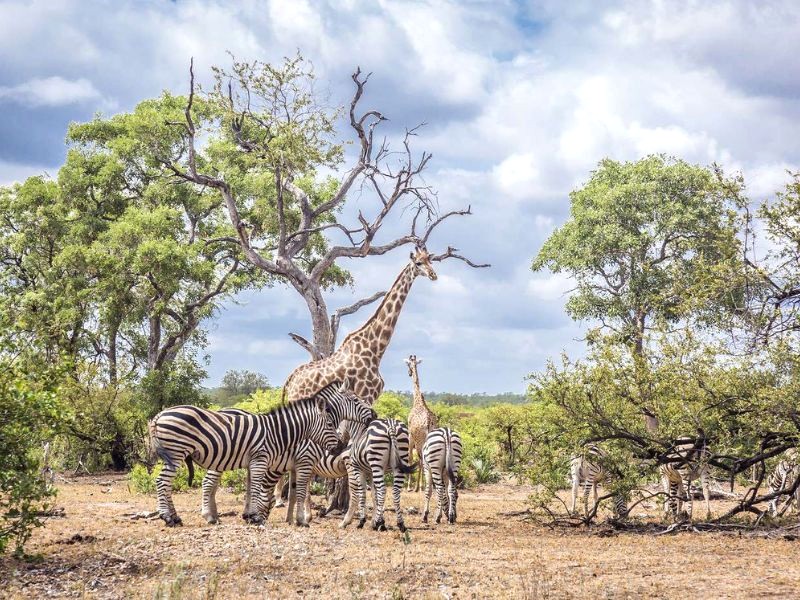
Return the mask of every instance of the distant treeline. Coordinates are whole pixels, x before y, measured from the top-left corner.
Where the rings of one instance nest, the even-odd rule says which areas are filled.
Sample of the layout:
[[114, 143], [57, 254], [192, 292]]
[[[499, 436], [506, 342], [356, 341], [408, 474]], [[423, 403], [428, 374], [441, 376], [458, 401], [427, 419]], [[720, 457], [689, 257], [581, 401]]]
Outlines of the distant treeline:
[[[523, 394], [508, 392], [497, 394], [490, 394], [477, 392], [470, 394], [462, 394], [447, 392], [424, 392], [425, 400], [430, 403], [440, 403], [448, 405], [464, 405], [482, 407], [500, 403], [517, 404], [523, 404], [528, 401], [527, 397]], [[211, 403], [224, 407], [233, 405], [247, 398], [249, 394], [237, 393], [231, 393], [230, 389], [225, 387], [205, 388], [204, 393]], [[410, 391], [386, 390], [403, 398], [407, 405], [411, 405], [413, 396]]]

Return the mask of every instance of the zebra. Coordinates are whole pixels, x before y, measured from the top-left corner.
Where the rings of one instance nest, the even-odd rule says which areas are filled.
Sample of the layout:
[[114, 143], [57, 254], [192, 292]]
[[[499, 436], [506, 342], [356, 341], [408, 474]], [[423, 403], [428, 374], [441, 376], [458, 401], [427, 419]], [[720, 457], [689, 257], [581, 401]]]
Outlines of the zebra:
[[[333, 416], [333, 421], [337, 428], [336, 433], [339, 446], [333, 456], [337, 455], [345, 445], [339, 432], [346, 423], [350, 423], [352, 427], [364, 427], [377, 416], [373, 409], [361, 401], [341, 383], [333, 382], [316, 394], [332, 398], [345, 398], [351, 401], [343, 410], [337, 410]], [[275, 496], [274, 492], [276, 484], [286, 472], [291, 472], [295, 467], [296, 460], [303, 457], [308, 444], [316, 441], [312, 438], [297, 441], [284, 447], [283, 451], [273, 457], [272, 463], [261, 484], [262, 492], [269, 499], [266, 517], [273, 507]], [[221, 477], [221, 472], [209, 470], [203, 482], [204, 502], [204, 511], [216, 518], [216, 507], [206, 511], [205, 507], [213, 503], [215, 493]], [[248, 470], [247, 486], [243, 519], [253, 522], [248, 516], [253, 512], [251, 508], [253, 474]], [[223, 409], [224, 412], [249, 414], [239, 409]], [[299, 518], [297, 525], [306, 525], [307, 521]], [[322, 452], [326, 451], [324, 444], [319, 446]], [[255, 522], [261, 522], [261, 519], [257, 517]], [[211, 523], [217, 521], [206, 518]]]
[[[572, 486], [571, 493], [571, 505], [570, 514], [575, 514], [579, 488], [583, 487], [583, 498], [584, 516], [588, 517], [588, 498], [590, 489], [593, 493], [594, 505], [596, 508], [598, 501], [598, 494], [597, 490], [598, 484], [611, 482], [612, 474], [603, 466], [601, 461], [606, 458], [607, 454], [602, 448], [591, 443], [584, 448], [584, 452], [571, 458], [570, 463], [570, 477]], [[625, 518], [628, 512], [624, 496], [619, 493], [613, 495], [614, 511], [614, 516], [619, 519]]]
[[409, 465], [409, 434], [406, 425], [395, 419], [380, 419], [372, 422], [364, 433], [353, 438], [351, 442], [348, 471], [350, 498], [349, 508], [339, 527], [345, 528], [352, 520], [358, 502], [359, 518], [358, 528], [362, 528], [366, 521], [366, 499], [365, 482], [370, 476], [372, 481], [374, 510], [372, 525], [373, 530], [387, 531], [384, 519], [385, 487], [384, 475], [388, 471], [393, 472], [393, 499], [398, 527], [402, 533], [406, 531], [400, 504], [400, 497], [406, 474], [411, 473], [415, 470], [415, 465]]
[[[791, 489], [800, 475], [800, 465], [798, 462], [797, 449], [791, 448], [786, 451], [782, 460], [780, 460], [768, 478], [768, 484], [770, 493], [775, 493], [781, 490]], [[795, 509], [800, 508], [800, 486], [798, 486], [793, 495], [782, 494], [772, 499], [769, 504], [769, 511], [772, 516], [777, 516], [779, 512], [778, 506], [781, 496], [788, 495], [783, 508], [780, 512], [782, 513], [794, 503]]]
[[[214, 493], [223, 471], [245, 467], [249, 468], [248, 481], [269, 480], [274, 477], [274, 469], [285, 450], [309, 437], [331, 451], [338, 452], [342, 449], [335, 430], [337, 423], [346, 418], [372, 419], [374, 412], [351, 394], [342, 394], [336, 381], [311, 397], [263, 415], [255, 415], [240, 411], [218, 412], [191, 406], [177, 406], [162, 411], [149, 423], [150, 443], [156, 455], [164, 461], [164, 466], [157, 479], [158, 513], [169, 527], [182, 524], [172, 502], [171, 490], [178, 463], [184, 460], [190, 465], [190, 478], [193, 474], [192, 463], [196, 462], [209, 470], [203, 483], [203, 515], [210, 524], [217, 521]], [[248, 493], [243, 516], [248, 522], [261, 523], [268, 515], [272, 505], [264, 492], [267, 488], [258, 485], [255, 502]]]
[[[310, 488], [314, 475], [326, 479], [337, 479], [348, 476], [349, 448], [337, 455], [328, 454], [320, 445], [308, 440], [299, 446], [294, 457], [294, 469], [291, 474], [291, 480], [287, 504], [286, 523], [294, 523], [300, 526], [307, 526], [311, 516], [311, 497]], [[326, 514], [327, 510], [323, 510], [320, 515]]]
[[[430, 500], [434, 487], [437, 493], [437, 503], [436, 524], [440, 523], [443, 513], [450, 524], [456, 523], [457, 514], [456, 506], [458, 496], [456, 474], [459, 470], [462, 456], [462, 442], [458, 433], [446, 427], [441, 427], [429, 432], [422, 448], [422, 464], [426, 479], [425, 498], [425, 506], [422, 518], [423, 523], [428, 523]], [[444, 501], [447, 494], [448, 500]]]
[[660, 466], [661, 479], [666, 498], [664, 504], [664, 511], [676, 518], [684, 511], [690, 522], [692, 518], [693, 501], [692, 482], [699, 477], [706, 506], [706, 520], [711, 516], [708, 460], [710, 453], [704, 440], [698, 446], [697, 439], [689, 437], [677, 438], [671, 450], [666, 455], [667, 463]]

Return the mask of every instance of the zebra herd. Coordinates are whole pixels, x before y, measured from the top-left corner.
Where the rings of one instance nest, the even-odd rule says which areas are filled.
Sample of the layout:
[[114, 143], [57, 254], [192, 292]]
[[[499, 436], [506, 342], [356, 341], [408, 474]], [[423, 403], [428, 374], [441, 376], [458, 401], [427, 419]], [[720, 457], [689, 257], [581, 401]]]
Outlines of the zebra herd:
[[[698, 444], [694, 438], [679, 438], [665, 458], [666, 462], [659, 467], [661, 483], [664, 495], [664, 512], [675, 518], [684, 516], [691, 520], [693, 509], [693, 483], [699, 479], [705, 503], [707, 520], [711, 516], [708, 460], [711, 454], [705, 443]], [[588, 499], [590, 490], [593, 494], [595, 511], [598, 503], [598, 484], [610, 485], [616, 475], [602, 464], [608, 454], [599, 446], [590, 443], [584, 449], [583, 453], [575, 456], [570, 461], [571, 501], [570, 512], [575, 515], [579, 491], [583, 489], [583, 511], [585, 516], [589, 515]], [[769, 510], [773, 516], [784, 513], [791, 505], [800, 512], [800, 484], [792, 496], [777, 493], [792, 488], [800, 475], [800, 463], [796, 449], [788, 449], [770, 474], [767, 480], [769, 492], [777, 495], [770, 501]], [[613, 495], [614, 517], [620, 520], [628, 516], [628, 510], [624, 497], [619, 493]]]
[[[409, 435], [405, 424], [395, 419], [377, 419], [376, 413], [339, 382], [333, 382], [311, 397], [282, 406], [266, 414], [254, 414], [238, 409], [209, 410], [192, 406], [178, 406], [161, 411], [149, 424], [151, 450], [164, 464], [156, 483], [159, 516], [169, 526], [181, 525], [181, 521], [172, 502], [172, 485], [178, 466], [186, 461], [191, 482], [194, 462], [207, 469], [202, 485], [202, 516], [210, 524], [219, 522], [215, 496], [223, 471], [248, 468], [243, 517], [249, 523], [260, 524], [265, 522], [275, 504], [275, 486], [285, 473], [291, 472], [294, 479], [289, 495], [287, 521], [308, 527], [310, 519], [310, 485], [314, 475], [328, 479], [349, 478], [350, 504], [340, 526], [347, 527], [358, 509], [358, 528], [366, 523], [366, 486], [371, 486], [373, 499], [372, 529], [384, 532], [385, 475], [392, 474], [392, 495], [398, 529], [406, 531], [400, 499], [406, 475], [414, 471], [417, 466], [410, 464]], [[431, 495], [435, 488], [438, 504], [436, 522], [440, 523], [443, 515], [450, 524], [456, 522], [456, 474], [460, 466], [462, 449], [459, 435], [447, 427], [429, 432], [420, 458], [426, 479], [424, 521], [427, 522]]]

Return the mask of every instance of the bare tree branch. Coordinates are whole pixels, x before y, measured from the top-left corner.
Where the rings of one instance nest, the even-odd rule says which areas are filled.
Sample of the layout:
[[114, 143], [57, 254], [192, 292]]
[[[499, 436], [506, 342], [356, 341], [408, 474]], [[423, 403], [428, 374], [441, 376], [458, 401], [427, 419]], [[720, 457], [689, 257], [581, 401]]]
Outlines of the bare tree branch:
[[331, 328], [334, 341], [336, 338], [341, 317], [352, 314], [364, 307], [372, 303], [386, 295], [387, 291], [380, 291], [370, 296], [360, 300], [348, 306], [337, 309], [331, 317]]

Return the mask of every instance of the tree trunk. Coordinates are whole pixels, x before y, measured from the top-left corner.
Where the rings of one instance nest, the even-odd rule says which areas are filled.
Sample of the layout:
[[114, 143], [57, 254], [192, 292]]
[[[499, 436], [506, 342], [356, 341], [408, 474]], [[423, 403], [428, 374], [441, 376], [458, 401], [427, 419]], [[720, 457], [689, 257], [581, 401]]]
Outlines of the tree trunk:
[[127, 454], [124, 435], [120, 432], [118, 432], [112, 442], [110, 454], [111, 456], [113, 468], [116, 471], [125, 471], [128, 467]]

